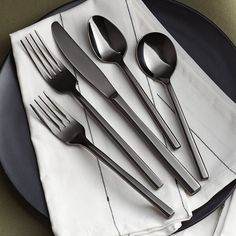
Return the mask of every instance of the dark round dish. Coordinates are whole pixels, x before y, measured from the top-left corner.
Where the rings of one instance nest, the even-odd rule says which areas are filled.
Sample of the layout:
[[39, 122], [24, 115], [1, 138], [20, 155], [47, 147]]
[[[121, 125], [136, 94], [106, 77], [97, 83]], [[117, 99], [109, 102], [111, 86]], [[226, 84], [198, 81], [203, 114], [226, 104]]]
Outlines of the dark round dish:
[[[16, 75], [14, 60], [11, 51], [2, 66], [0, 74], [0, 161], [6, 174], [14, 186], [23, 197], [30, 205], [47, 218], [48, 218], [48, 213], [40, 180], [34, 150], [31, 142], [29, 129]], [[152, 12], [175, 38], [200, 66], [212, 79], [232, 100], [236, 102], [236, 67], [234, 62], [236, 57], [236, 50], [234, 45], [218, 27], [197, 12], [175, 1], [165, 0], [143, 0]], [[236, 182], [235, 180], [218, 193], [207, 203], [194, 211], [192, 219], [184, 223], [180, 230], [187, 228], [203, 219], [216, 209], [228, 198], [235, 188]], [[49, 13], [46, 17], [71, 8], [81, 3], [81, 0], [77, 0], [69, 3]]]

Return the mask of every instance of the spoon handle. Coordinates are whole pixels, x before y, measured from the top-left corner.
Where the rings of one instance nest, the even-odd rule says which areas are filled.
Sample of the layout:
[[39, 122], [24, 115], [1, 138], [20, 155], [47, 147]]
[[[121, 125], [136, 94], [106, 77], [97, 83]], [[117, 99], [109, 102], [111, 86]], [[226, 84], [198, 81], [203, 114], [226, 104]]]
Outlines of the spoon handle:
[[135, 113], [127, 104], [122, 97], [117, 94], [112, 98], [112, 102], [130, 122], [139, 133], [141, 137], [145, 140], [156, 153], [158, 153], [158, 156], [172, 174], [182, 185], [190, 194], [194, 194], [199, 190], [200, 186], [199, 184], [191, 175], [185, 168], [177, 159], [166, 147], [140, 119]]
[[201, 156], [190, 129], [182, 109], [171, 83], [168, 83], [167, 86], [169, 92], [173, 102], [179, 119], [185, 134], [190, 147], [195, 161], [202, 179], [205, 180], [209, 178], [208, 172]]
[[147, 108], [150, 114], [154, 120], [158, 125], [160, 128], [162, 132], [168, 140], [172, 147], [176, 149], [180, 148], [181, 146], [177, 139], [171, 130], [166, 123], [161, 115], [157, 110], [154, 105], [149, 98], [132, 73], [123, 61], [122, 60], [119, 64], [122, 69], [140, 97], [142, 101]]
[[89, 142], [87, 146], [87, 148], [105, 164], [109, 167], [115, 172], [132, 187], [146, 199], [154, 206], [158, 208], [166, 217], [170, 217], [174, 214], [174, 210], [172, 209], [157, 197], [144, 186], [129, 174], [111, 159], [104, 153], [91, 143]]
[[104, 129], [109, 135], [124, 152], [135, 165], [142, 174], [146, 179], [152, 188], [156, 190], [162, 186], [163, 184], [159, 177], [155, 174], [152, 170], [142, 159], [124, 140], [109, 124], [97, 111], [76, 89], [73, 93], [75, 97], [84, 107], [90, 114]]

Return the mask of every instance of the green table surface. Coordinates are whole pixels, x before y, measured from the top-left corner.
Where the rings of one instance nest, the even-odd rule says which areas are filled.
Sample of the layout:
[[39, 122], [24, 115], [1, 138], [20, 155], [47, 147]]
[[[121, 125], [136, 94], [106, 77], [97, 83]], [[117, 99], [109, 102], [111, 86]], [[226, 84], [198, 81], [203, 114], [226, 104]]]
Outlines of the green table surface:
[[[49, 224], [45, 221], [42, 218], [37, 212], [26, 206], [24, 201], [15, 190], [5, 175], [0, 165], [0, 236], [52, 236], [53, 234]], [[11, 48], [9, 37], [9, 33], [16, 31], [31, 24], [53, 9], [69, 1], [63, 0], [0, 0], [0, 64], [1, 64]], [[236, 44], [236, 23], [235, 19], [236, 11], [236, 0], [181, 0], [179, 1], [197, 10], [214, 22], [227, 34], [232, 41]]]

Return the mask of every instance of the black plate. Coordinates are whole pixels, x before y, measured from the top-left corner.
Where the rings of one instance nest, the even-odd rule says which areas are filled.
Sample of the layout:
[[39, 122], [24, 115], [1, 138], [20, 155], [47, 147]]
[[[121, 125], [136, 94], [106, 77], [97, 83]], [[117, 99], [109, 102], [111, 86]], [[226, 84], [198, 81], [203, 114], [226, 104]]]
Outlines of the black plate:
[[[28, 203], [29, 203], [44, 216], [48, 218], [48, 213], [45, 201], [42, 187], [40, 182], [37, 164], [33, 147], [30, 138], [29, 129], [21, 97], [15, 69], [14, 60], [11, 52], [3, 64], [0, 73], [0, 161], [7, 175], [15, 187]], [[200, 14], [185, 6], [174, 1], [162, 0], [144, 0], [145, 4], [150, 8], [153, 13], [162, 23], [182, 46], [195, 60], [202, 68], [229, 97], [236, 102], [236, 67], [234, 62], [236, 57], [236, 51], [232, 42], [212, 23]], [[207, 216], [224, 202], [232, 192], [236, 185], [236, 181], [234, 181], [217, 194], [207, 203], [198, 209], [194, 211], [193, 218], [183, 224], [182, 230], [194, 224]], [[71, 8], [81, 3], [81, 0], [77, 0], [63, 6], [55, 10], [46, 16], [49, 16]]]

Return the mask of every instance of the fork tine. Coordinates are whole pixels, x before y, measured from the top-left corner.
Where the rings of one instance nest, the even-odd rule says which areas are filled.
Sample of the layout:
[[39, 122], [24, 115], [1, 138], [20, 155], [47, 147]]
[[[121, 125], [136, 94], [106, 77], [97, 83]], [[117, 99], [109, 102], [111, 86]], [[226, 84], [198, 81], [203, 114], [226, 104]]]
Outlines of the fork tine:
[[[67, 126], [69, 123], [76, 120], [70, 116], [63, 108], [54, 101], [44, 92], [43, 93], [45, 97], [45, 98], [38, 96], [39, 100], [41, 101], [42, 105], [36, 100], [34, 101], [51, 122], [55, 123], [54, 125], [58, 126], [62, 128]], [[52, 118], [49, 114], [50, 113], [54, 116], [55, 119]], [[43, 106], [49, 111], [49, 113], [47, 113]], [[47, 100], [47, 101], [45, 100], [46, 98]], [[56, 119], [57, 121], [54, 120]]]
[[60, 127], [54, 122], [54, 123], [50, 121], [49, 120], [44, 118], [45, 116], [46, 115], [41, 115], [38, 109], [31, 104], [30, 105], [30, 106], [33, 111], [39, 119], [51, 132], [55, 133], [54, 131], [56, 128], [59, 132], [60, 131]]
[[[56, 122], [43, 107], [35, 98], [34, 101], [41, 110], [44, 115], [45, 116], [49, 119], [47, 120], [50, 120], [51, 124], [52, 124], [57, 128], [60, 130], [61, 130], [59, 123]], [[39, 100], [42, 100], [40, 96], [37, 96], [41, 99]], [[47, 104], [46, 107], [48, 107]]]
[[[52, 110], [54, 109], [50, 107], [44, 100], [41, 96], [38, 96], [39, 98], [42, 102], [54, 116], [55, 117], [59, 120], [62, 125], [65, 126], [64, 121]], [[66, 120], [69, 122], [67, 119]], [[64, 117], [64, 114], [63, 115]]]
[[50, 57], [60, 70], [63, 68], [64, 68], [64, 66], [60, 61], [46, 45], [41, 37], [37, 31], [36, 30], [34, 31], [37, 37], [41, 43], [41, 44], [47, 52]]
[[31, 33], [30, 36], [34, 44], [37, 48], [48, 65], [50, 66], [54, 73], [57, 73], [61, 71], [61, 69], [58, 64], [53, 57], [52, 53], [49, 50], [46, 46], [37, 32], [36, 30], [35, 33], [36, 36], [33, 36]]
[[47, 80], [52, 78], [52, 76], [48, 72], [45, 67], [44, 65], [38, 58], [35, 54], [34, 49], [32, 53], [31, 47], [32, 48], [29, 43], [27, 39], [25, 38], [24, 40], [20, 40], [21, 43], [24, 48], [28, 54], [32, 61], [35, 65], [38, 70], [43, 77], [43, 78]]
[[38, 48], [36, 44], [32, 39], [30, 35], [30, 38], [26, 36], [25, 38], [28, 43], [28, 44], [31, 48], [33, 51], [35, 55], [38, 59], [47, 72], [50, 76], [52, 79], [53, 77], [56, 73], [48, 63], [45, 59], [43, 55], [40, 51], [37, 50]]
[[43, 92], [45, 96], [52, 105], [54, 108], [55, 109], [56, 109], [59, 114], [60, 112], [61, 117], [62, 116], [69, 122], [75, 121], [75, 119], [69, 115], [69, 113], [64, 110], [61, 106], [54, 101], [44, 92]]

